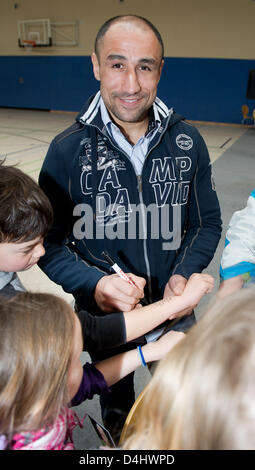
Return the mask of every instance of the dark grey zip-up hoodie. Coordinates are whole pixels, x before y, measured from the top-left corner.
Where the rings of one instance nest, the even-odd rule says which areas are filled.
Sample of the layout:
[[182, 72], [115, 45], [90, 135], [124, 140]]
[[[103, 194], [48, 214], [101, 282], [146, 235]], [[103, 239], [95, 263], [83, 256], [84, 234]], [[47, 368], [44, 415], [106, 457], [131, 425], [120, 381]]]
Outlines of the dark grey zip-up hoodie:
[[194, 272], [201, 272], [212, 259], [221, 235], [221, 222], [219, 205], [213, 182], [209, 155], [203, 139], [196, 128], [186, 123], [180, 115], [169, 109], [157, 98], [155, 102], [161, 119], [161, 125], [149, 146], [141, 175], [137, 176], [129, 157], [112, 142], [103, 124], [100, 111], [100, 92], [87, 103], [75, 123], [52, 141], [40, 174], [39, 183], [52, 203], [55, 215], [54, 224], [45, 241], [46, 254], [38, 264], [52, 280], [74, 295], [79, 306], [94, 313], [93, 294], [97, 281], [111, 270], [102, 255], [103, 250], [107, 250], [125, 272], [131, 272], [146, 279], [145, 296], [150, 303], [163, 297], [164, 287], [172, 274], [179, 274], [187, 278]]

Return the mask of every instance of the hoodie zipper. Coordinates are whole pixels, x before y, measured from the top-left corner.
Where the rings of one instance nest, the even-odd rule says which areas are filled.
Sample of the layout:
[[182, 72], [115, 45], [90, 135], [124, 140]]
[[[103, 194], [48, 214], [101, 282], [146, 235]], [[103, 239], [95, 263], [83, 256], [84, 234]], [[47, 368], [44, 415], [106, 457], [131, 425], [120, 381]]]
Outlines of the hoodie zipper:
[[[143, 242], [144, 258], [147, 271], [148, 282], [147, 287], [148, 289], [149, 303], [152, 303], [152, 295], [151, 276], [151, 272], [149, 259], [148, 254], [146, 239], [148, 238], [144, 237]], [[138, 186], [139, 198], [141, 205], [141, 209], [143, 220], [143, 226], [145, 229], [146, 225], [146, 218], [144, 210], [144, 206], [142, 190], [142, 175], [137, 175]], [[158, 139], [157, 144], [154, 144], [149, 151], [146, 156], [144, 164], [146, 160], [150, 154], [159, 143], [163, 136], [165, 132], [161, 132], [160, 138]], [[167, 122], [165, 126], [165, 130], [167, 129], [169, 121], [171, 117], [171, 115], [167, 118]], [[143, 167], [142, 170], [143, 172]]]
[[[147, 278], [148, 298], [149, 303], [152, 303], [152, 295], [151, 276], [151, 272], [149, 260], [146, 239], [147, 241], [146, 235], [144, 232], [143, 243], [143, 247], [144, 257], [147, 273]], [[139, 197], [141, 209], [143, 228], [145, 231], [146, 223], [146, 217], [144, 209], [144, 205], [142, 191], [142, 179], [141, 175], [137, 175], [138, 187]]]
[[[146, 239], [144, 236], [143, 243], [143, 247], [144, 259], [147, 272], [147, 277], [148, 299], [149, 303], [152, 303], [152, 295], [151, 276], [151, 272], [149, 260]], [[143, 221], [143, 228], [147, 227], [146, 226], [146, 221], [144, 209], [144, 205], [142, 193], [142, 175], [136, 175], [137, 180], [138, 184], [137, 187], [139, 196], [139, 200], [141, 205], [141, 209]], [[121, 152], [124, 156], [124, 157], [128, 159], [133, 167], [131, 160], [130, 162], [129, 156], [118, 147], [114, 145], [109, 136], [103, 135], [103, 139], [110, 141], [111, 145], [116, 149], [118, 153]], [[149, 155], [156, 147], [161, 139], [165, 132], [161, 132], [160, 138], [157, 142], [149, 151], [146, 156], [146, 160]], [[165, 130], [167, 129], [168, 123], [171, 117], [171, 115], [167, 118], [167, 122], [165, 126]], [[99, 132], [102, 136], [101, 130], [96, 126], [92, 124], [88, 125], [95, 127]]]

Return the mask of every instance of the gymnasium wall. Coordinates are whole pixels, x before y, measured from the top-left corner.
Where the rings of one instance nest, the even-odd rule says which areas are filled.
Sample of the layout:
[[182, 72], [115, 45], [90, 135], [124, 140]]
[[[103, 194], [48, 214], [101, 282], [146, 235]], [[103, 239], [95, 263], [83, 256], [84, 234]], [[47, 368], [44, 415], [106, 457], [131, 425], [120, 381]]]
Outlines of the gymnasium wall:
[[[101, 24], [110, 17], [120, 14], [132, 13], [144, 16], [153, 22], [161, 32], [165, 45], [165, 63], [159, 87], [158, 95], [177, 111], [192, 120], [241, 123], [241, 105], [246, 102], [251, 109], [255, 108], [255, 101], [246, 99], [246, 89], [249, 70], [255, 69], [255, 0], [157, 0], [156, 2], [147, 0], [29, 0], [0, 0], [0, 106], [72, 111], [78, 111], [89, 95], [98, 90], [98, 83], [93, 77], [90, 59], [96, 33]], [[79, 41], [78, 46], [55, 46], [43, 48], [35, 48], [31, 53], [18, 46], [17, 20], [39, 19], [37, 18], [49, 18], [51, 22], [78, 21]]]

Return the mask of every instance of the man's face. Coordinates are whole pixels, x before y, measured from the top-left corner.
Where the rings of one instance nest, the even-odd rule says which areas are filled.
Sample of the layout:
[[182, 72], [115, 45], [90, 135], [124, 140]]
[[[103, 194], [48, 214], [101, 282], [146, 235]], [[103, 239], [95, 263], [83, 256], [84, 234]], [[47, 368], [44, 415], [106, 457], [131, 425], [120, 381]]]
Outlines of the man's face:
[[161, 47], [154, 33], [148, 27], [139, 25], [132, 23], [123, 22], [112, 25], [101, 40], [99, 50], [99, 60], [93, 52], [92, 59], [95, 78], [101, 82], [100, 88], [102, 97], [108, 110], [117, 124], [124, 127], [124, 123], [139, 122], [144, 120], [147, 116], [147, 112], [155, 99], [157, 91], [157, 87], [160, 77], [163, 64]]

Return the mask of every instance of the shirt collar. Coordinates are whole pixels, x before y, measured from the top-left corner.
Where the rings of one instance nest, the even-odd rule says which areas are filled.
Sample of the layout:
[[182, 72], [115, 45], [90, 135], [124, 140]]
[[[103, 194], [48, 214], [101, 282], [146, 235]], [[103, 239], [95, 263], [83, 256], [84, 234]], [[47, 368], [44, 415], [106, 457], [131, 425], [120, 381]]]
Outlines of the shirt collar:
[[[151, 131], [157, 129], [161, 123], [161, 120], [156, 106], [154, 102], [153, 104], [149, 111], [149, 122], [147, 130], [145, 134], [146, 137]], [[101, 96], [100, 101], [100, 107], [102, 120], [104, 124], [105, 127], [109, 129], [112, 125], [113, 126], [118, 129], [118, 128], [114, 123], [110, 117], [109, 113]]]
[[10, 272], [0, 271], [0, 290], [4, 288], [8, 283], [10, 283], [14, 275], [14, 273]]

